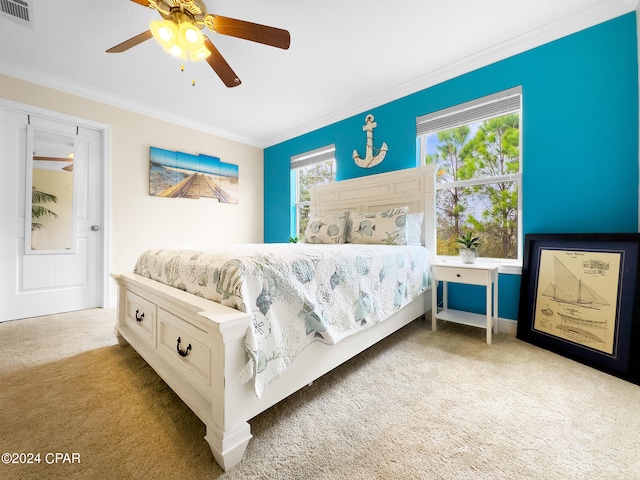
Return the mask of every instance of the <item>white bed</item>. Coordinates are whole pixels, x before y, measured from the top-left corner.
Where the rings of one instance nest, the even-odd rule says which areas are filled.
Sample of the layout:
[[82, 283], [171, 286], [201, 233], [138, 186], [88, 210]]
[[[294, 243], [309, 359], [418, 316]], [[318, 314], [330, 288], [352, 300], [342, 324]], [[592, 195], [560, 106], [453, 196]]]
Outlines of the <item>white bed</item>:
[[[181, 398], [206, 425], [206, 439], [217, 462], [225, 471], [240, 463], [251, 436], [248, 421], [260, 413], [430, 310], [432, 294], [427, 290], [389, 318], [331, 345], [315, 341], [301, 352], [287, 370], [266, 387], [259, 398], [252, 384], [240, 379], [248, 360], [244, 340], [251, 321], [251, 315], [135, 274], [112, 274], [119, 287], [117, 335], [121, 345], [130, 344]], [[323, 216], [348, 210], [354, 212], [376, 212], [403, 206], [409, 207], [409, 212], [424, 212], [423, 235], [427, 249], [433, 253], [434, 171], [430, 165], [323, 185], [312, 191], [312, 215]]]

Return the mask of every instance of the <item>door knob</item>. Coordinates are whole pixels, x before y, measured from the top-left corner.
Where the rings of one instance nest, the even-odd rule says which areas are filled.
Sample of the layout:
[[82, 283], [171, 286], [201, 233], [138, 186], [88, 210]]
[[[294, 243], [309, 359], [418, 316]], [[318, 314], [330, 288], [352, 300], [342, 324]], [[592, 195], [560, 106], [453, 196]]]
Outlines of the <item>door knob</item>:
[[101, 228], [97, 225], [92, 225], [91, 228], [92, 231], [97, 231]]

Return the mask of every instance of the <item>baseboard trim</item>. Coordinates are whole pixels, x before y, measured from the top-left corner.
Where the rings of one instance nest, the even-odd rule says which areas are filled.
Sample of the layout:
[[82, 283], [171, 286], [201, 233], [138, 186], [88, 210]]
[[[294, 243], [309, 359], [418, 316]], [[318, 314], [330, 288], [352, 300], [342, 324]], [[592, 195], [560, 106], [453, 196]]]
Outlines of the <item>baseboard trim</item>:
[[498, 333], [504, 333], [515, 337], [517, 330], [517, 320], [498, 318], [498, 327], [497, 329]]

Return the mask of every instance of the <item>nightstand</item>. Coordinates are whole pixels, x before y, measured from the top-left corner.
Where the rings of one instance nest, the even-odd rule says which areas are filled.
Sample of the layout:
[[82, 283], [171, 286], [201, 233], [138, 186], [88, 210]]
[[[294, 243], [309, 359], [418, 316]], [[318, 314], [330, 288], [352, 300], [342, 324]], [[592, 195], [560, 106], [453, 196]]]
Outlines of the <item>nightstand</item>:
[[[438, 319], [482, 328], [486, 328], [486, 338], [487, 344], [491, 344], [493, 329], [497, 333], [498, 319], [498, 265], [482, 263], [465, 264], [461, 262], [439, 262], [432, 265], [434, 285], [432, 289], [432, 330], [436, 332]], [[447, 286], [449, 282], [486, 286], [486, 315], [477, 314], [448, 308], [448, 297]], [[439, 312], [437, 306], [437, 281], [443, 282], [443, 308]]]

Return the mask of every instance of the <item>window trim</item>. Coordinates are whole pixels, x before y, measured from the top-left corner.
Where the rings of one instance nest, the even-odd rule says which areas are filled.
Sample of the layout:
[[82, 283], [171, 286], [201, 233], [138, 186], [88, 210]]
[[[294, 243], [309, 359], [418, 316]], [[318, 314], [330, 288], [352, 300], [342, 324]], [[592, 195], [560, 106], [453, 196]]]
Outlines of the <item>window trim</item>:
[[[522, 146], [523, 116], [522, 87], [518, 86], [509, 89], [417, 117], [416, 126], [417, 147], [419, 150], [418, 165], [422, 165], [426, 158], [426, 137], [431, 134], [486, 120], [514, 113], [519, 113], [519, 172], [515, 174], [444, 183], [435, 183], [434, 190], [434, 197], [438, 190], [511, 181], [518, 182], [518, 203], [517, 207], [518, 223], [518, 238], [517, 259], [508, 259], [485, 257], [478, 257], [479, 262], [500, 263], [500, 273], [520, 274], [522, 269], [524, 240], [522, 216], [523, 168], [523, 150]], [[439, 255], [433, 251], [434, 258], [443, 261], [452, 261], [458, 258], [453, 256]], [[434, 237], [437, 237], [437, 223], [434, 230]]]
[[521, 179], [521, 174], [510, 174], [501, 176], [478, 178], [479, 179], [455, 181], [444, 183], [435, 183], [435, 190], [454, 188], [458, 188], [479, 185], [507, 182], [520, 181]]
[[311, 204], [311, 201], [299, 201], [300, 196], [299, 185], [299, 171], [301, 168], [331, 160], [333, 160], [334, 166], [338, 166], [335, 156], [335, 144], [331, 144], [322, 147], [295, 155], [290, 158], [290, 171], [295, 176], [294, 187], [295, 186], [293, 207], [295, 211], [295, 217], [294, 234], [301, 238], [304, 233], [299, 231], [300, 221], [300, 212], [302, 208]]

